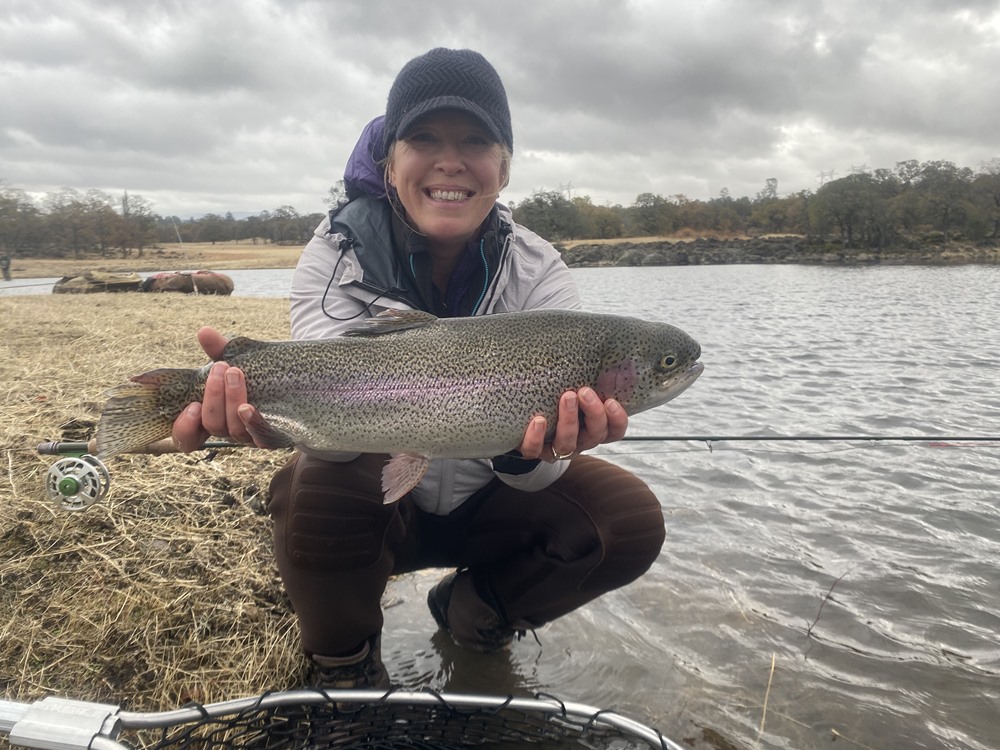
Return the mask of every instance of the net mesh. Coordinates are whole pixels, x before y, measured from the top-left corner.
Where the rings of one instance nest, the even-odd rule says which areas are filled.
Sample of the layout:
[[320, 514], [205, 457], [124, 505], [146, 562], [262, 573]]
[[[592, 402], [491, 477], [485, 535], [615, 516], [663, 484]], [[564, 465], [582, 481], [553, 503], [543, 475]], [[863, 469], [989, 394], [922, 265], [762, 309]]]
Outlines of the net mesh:
[[649, 748], [677, 749], [657, 731], [612, 712], [566, 703], [545, 695], [533, 699], [477, 700], [468, 696], [448, 696], [437, 693], [389, 694], [373, 699], [357, 698], [340, 691], [310, 696], [306, 701], [301, 694], [269, 694], [254, 700], [209, 706], [188, 706], [185, 712], [166, 713], [158, 723], [154, 715], [121, 715], [123, 731], [117, 741], [142, 750], [325, 750], [329, 749], [402, 750], [453, 750], [470, 747], [513, 748], [529, 746], [541, 750], [588, 748], [596, 750], [645, 750]]

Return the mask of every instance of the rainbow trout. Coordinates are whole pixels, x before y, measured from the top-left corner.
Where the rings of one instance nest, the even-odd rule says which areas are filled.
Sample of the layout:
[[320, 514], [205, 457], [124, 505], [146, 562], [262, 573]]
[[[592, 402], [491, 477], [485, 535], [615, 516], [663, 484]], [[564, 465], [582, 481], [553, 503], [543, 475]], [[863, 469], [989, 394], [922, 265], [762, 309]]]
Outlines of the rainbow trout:
[[[425, 312], [390, 310], [330, 340], [267, 342], [235, 337], [226, 347], [222, 359], [245, 372], [249, 401], [264, 419], [257, 440], [272, 448], [294, 446], [313, 451], [343, 451], [393, 454], [382, 475], [386, 503], [400, 499], [420, 481], [431, 458], [488, 458], [517, 448], [532, 417], [543, 414], [553, 431], [561, 393], [588, 385], [603, 399], [616, 398], [630, 415], [663, 404], [684, 391], [701, 374], [700, 347], [690, 336], [674, 326], [627, 317], [562, 310], [541, 310], [441, 320]], [[201, 401], [210, 364], [198, 369], [156, 369], [111, 389], [97, 429], [98, 456], [103, 459], [145, 446], [170, 435], [172, 423], [189, 402]]]

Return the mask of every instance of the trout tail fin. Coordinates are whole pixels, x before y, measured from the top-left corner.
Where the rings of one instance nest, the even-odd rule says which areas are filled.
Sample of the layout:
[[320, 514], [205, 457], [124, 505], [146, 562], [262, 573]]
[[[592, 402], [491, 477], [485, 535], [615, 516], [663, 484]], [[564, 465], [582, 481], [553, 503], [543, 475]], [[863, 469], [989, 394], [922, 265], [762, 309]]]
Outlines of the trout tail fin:
[[170, 436], [173, 422], [188, 404], [201, 399], [204, 379], [198, 370], [164, 368], [133, 376], [129, 382], [110, 389], [106, 394], [109, 398], [103, 410], [97, 429], [97, 455], [102, 460], [143, 447]]

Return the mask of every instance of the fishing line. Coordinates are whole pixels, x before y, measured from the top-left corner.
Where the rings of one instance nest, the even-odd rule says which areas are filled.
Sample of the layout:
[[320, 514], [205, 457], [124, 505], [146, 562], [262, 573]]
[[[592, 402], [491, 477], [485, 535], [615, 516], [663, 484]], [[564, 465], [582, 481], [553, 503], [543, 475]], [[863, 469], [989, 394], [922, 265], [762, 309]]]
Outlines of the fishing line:
[[[653, 444], [643, 450], [639, 448], [619, 451], [608, 450], [600, 452], [596, 455], [607, 456], [659, 456], [687, 454], [707, 448], [709, 454], [722, 453], [735, 453], [756, 455], [822, 456], [891, 447], [889, 442], [840, 445], [832, 445], [828, 447], [811, 450], [804, 448], [763, 448], [736, 446], [720, 446], [714, 443], [707, 443], [703, 446], [690, 445], [674, 448], [661, 448]], [[615, 444], [607, 444], [596, 447], [595, 451], [613, 446]], [[974, 446], [989, 446], [988, 442]]]
[[878, 442], [890, 441], [911, 442], [940, 442], [944, 443], [959, 442], [1000, 442], [1000, 436], [978, 435], [852, 435], [835, 434], [826, 435], [816, 434], [812, 435], [664, 435], [624, 436], [621, 441], [652, 442], [703, 442], [707, 443], [722, 442]]
[[[856, 445], [819, 451], [787, 450], [755, 450], [746, 452], [763, 453], [804, 454], [813, 455], [856, 450], [866, 447], [894, 442], [909, 443], [924, 443], [931, 447], [943, 448], [948, 447], [988, 447], [994, 443], [1000, 444], [1000, 436], [980, 435], [927, 435], [923, 436], [905, 435], [845, 435], [839, 434], [823, 435], [814, 434], [810, 435], [739, 436], [735, 435], [684, 435], [672, 436], [660, 435], [638, 436], [624, 436], [622, 442], [654, 442], [658, 443], [675, 442], [695, 442], [704, 444], [712, 453], [719, 443], [797, 442], [818, 443], [867, 443], [868, 445]], [[680, 453], [684, 450], [672, 451], [648, 450], [634, 453]]]

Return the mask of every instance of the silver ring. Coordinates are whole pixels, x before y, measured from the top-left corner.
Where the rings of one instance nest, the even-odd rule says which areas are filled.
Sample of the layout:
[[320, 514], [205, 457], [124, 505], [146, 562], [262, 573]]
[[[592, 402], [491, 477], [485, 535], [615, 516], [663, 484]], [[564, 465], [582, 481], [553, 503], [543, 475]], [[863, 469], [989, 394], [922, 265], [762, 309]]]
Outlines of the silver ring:
[[571, 451], [565, 454], [560, 454], [556, 452], [554, 446], [550, 446], [552, 453], [554, 459], [559, 460], [565, 460], [569, 459], [574, 455], [575, 451], [571, 450]]

